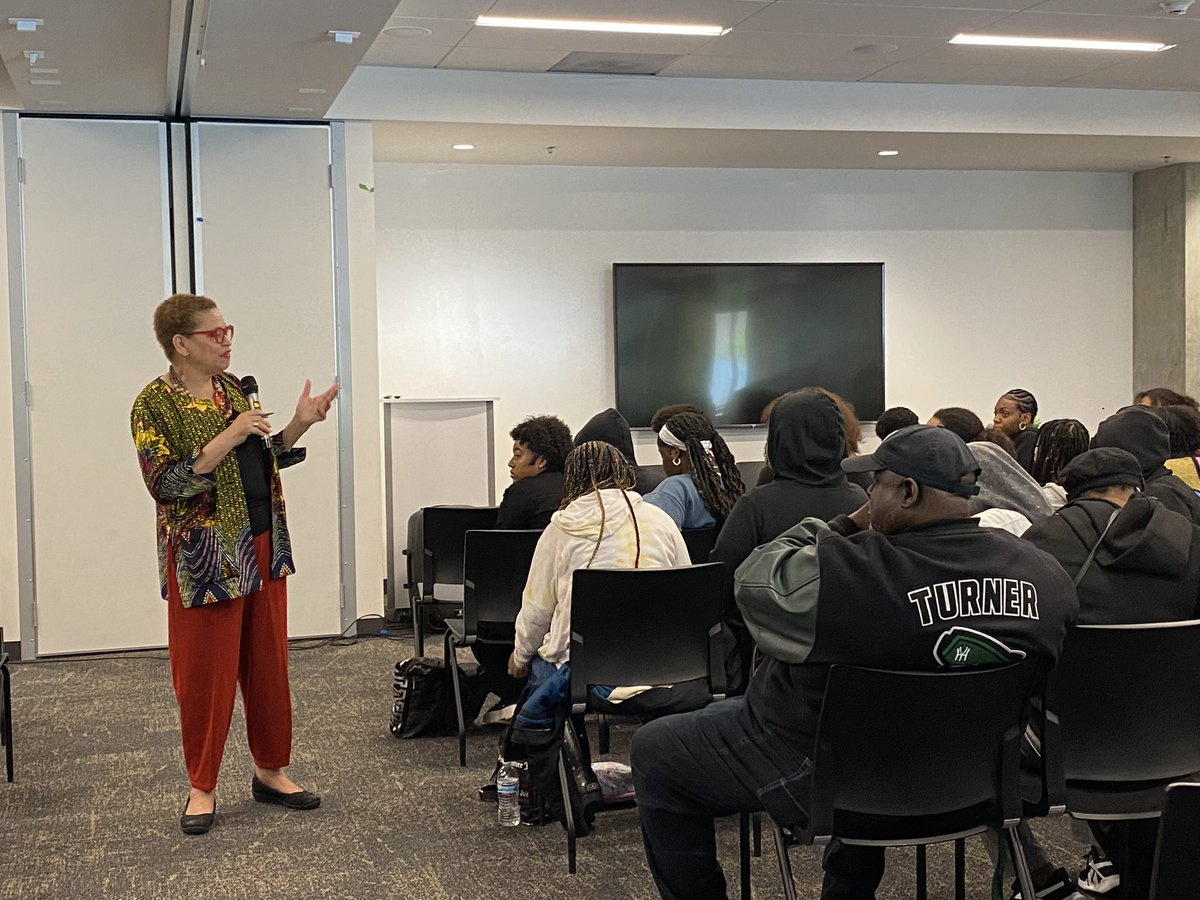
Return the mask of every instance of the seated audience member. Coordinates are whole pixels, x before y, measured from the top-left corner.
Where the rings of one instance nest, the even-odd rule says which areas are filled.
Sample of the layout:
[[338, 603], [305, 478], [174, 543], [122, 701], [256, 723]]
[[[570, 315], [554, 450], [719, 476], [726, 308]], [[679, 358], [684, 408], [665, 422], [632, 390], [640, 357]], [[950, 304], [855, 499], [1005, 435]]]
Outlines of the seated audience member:
[[[1070, 502], [1052, 516], [1034, 525], [1023, 537], [1056, 558], [1071, 577], [1076, 578], [1095, 546], [1099, 547], [1078, 585], [1079, 624], [1129, 624], [1186, 620], [1200, 617], [1200, 526], [1139, 491], [1142, 484], [1141, 466], [1132, 454], [1112, 447], [1084, 452], [1064, 468], [1063, 477]], [[1122, 883], [1133, 899], [1147, 897], [1158, 821], [1125, 822], [1131, 852], [1128, 871], [1118, 875], [1110, 859], [1118, 840], [1114, 827], [1093, 828], [1093, 845], [1077, 881], [1079, 887], [1100, 894]]]
[[920, 423], [917, 414], [906, 407], [894, 407], [886, 410], [880, 415], [875, 424], [874, 428], [877, 438], [882, 441], [892, 433], [902, 428]]
[[1200, 475], [1198, 475], [1197, 448], [1200, 448], [1200, 411], [1188, 405], [1180, 404], [1152, 408], [1154, 412], [1161, 417], [1167, 426], [1169, 435], [1170, 455], [1165, 464], [1169, 471], [1195, 491], [1200, 491]]
[[926, 424], [946, 428], [967, 443], [980, 440], [980, 436], [984, 430], [983, 424], [979, 417], [969, 409], [958, 407], [948, 407], [937, 410]]
[[773, 469], [773, 481], [748, 491], [736, 502], [718, 537], [709, 559], [726, 564], [725, 626], [728, 650], [726, 664], [728, 693], [742, 694], [748, 681], [753, 645], [734, 600], [733, 573], [757, 546], [769, 541], [807, 517], [825, 519], [857, 509], [867, 497], [861, 488], [848, 482], [839, 463], [847, 456], [841, 413], [832, 399], [819, 390], [808, 388], [782, 396], [772, 411], [768, 425], [767, 450]]
[[1200, 409], [1200, 404], [1190, 396], [1178, 393], [1168, 388], [1160, 387], [1140, 392], [1135, 395], [1134, 404], [1150, 407], [1156, 407], [1180, 405], [1185, 405], [1195, 409]]
[[555, 416], [528, 417], [512, 429], [510, 436], [514, 442], [509, 467], [513, 482], [505, 491], [497, 512], [496, 529], [544, 529], [561, 504], [563, 489], [563, 467], [565, 459], [572, 447], [571, 434], [567, 425]]
[[[966, 446], [949, 430], [916, 425], [894, 433], [871, 454], [844, 463], [874, 473], [870, 499], [857, 511], [827, 523], [810, 518], [753, 552], [737, 572], [737, 601], [764, 659], [755, 671], [747, 695], [649, 723], [634, 733], [631, 758], [648, 863], [662, 898], [697, 900], [725, 897], [726, 883], [716, 857], [714, 818], [740, 812], [764, 810], [784, 826], [805, 820], [813, 747], [829, 665], [840, 663], [922, 671], [952, 665], [955, 661], [938, 655], [939, 641], [954, 627], [968, 627], [997, 648], [1052, 663], [1077, 610], [1072, 582], [1050, 556], [1005, 532], [979, 527], [969, 511], [979, 467]], [[1008, 616], [960, 611], [948, 622], [929, 604], [934, 585], [982, 581], [1002, 576], [1020, 579], [1038, 599], [1035, 617]], [[823, 898], [873, 898], [884, 871], [884, 848], [843, 845], [835, 839], [825, 851]]]
[[1062, 471], [1069, 462], [1089, 449], [1090, 435], [1085, 425], [1075, 419], [1056, 419], [1047, 422], [1040, 427], [1034, 450], [1032, 476], [1043, 488], [1043, 492], [1055, 510], [1066, 502], [1065, 489], [1062, 485]]
[[1016, 447], [1012, 440], [1001, 430], [993, 426], [989, 426], [980, 433], [975, 442], [982, 442], [989, 443], [997, 447], [1015, 460], [1017, 459]]
[[624, 416], [614, 408], [609, 408], [591, 418], [577, 433], [574, 440], [575, 448], [592, 441], [603, 441], [617, 448], [631, 466], [635, 474], [635, 484], [633, 488], [638, 494], [645, 495], [661, 482], [665, 476], [659, 467], [643, 467], [637, 464], [630, 427]]
[[[858, 456], [861, 437], [861, 425], [853, 405], [836, 393], [822, 387], [813, 388], [826, 395], [835, 402], [842, 417], [848, 457]], [[869, 479], [860, 473], [847, 473], [848, 480], [852, 483], [857, 484], [865, 490], [869, 485]], [[768, 459], [768, 463], [759, 474], [757, 485], [766, 484], [773, 480], [773, 472]], [[769, 422], [769, 415], [779, 398], [775, 398], [764, 410], [763, 424]]]
[[644, 496], [645, 500], [666, 512], [680, 529], [708, 528], [722, 524], [745, 489], [738, 466], [725, 441], [705, 414], [684, 412], [673, 416], [658, 430], [658, 448], [663, 461], [663, 470], [667, 477], [653, 490]]
[[1027, 472], [1032, 470], [1033, 451], [1036, 444], [1039, 426], [1037, 419], [1038, 411], [1038, 404], [1033, 394], [1026, 390], [1015, 388], [1008, 391], [997, 400], [994, 410], [993, 424], [1010, 438], [1015, 446], [1017, 460]]
[[1148, 408], [1136, 405], [1122, 408], [1101, 423], [1091, 443], [1093, 449], [1115, 447], [1132, 453], [1138, 460], [1144, 481], [1144, 493], [1159, 499], [1165, 506], [1188, 517], [1193, 523], [1200, 524], [1200, 499], [1194, 491], [1165, 467], [1165, 462], [1170, 454], [1169, 430], [1162, 419]]
[[681, 403], [668, 405], [660, 408], [652, 415], [649, 428], [657, 434], [670, 418], [681, 413], [692, 413], [707, 416], [704, 410], [697, 406], [692, 404]]
[[971, 502], [972, 515], [984, 526], [1005, 530], [1019, 537], [1034, 523], [1054, 512], [1040, 486], [1009, 454], [995, 444], [987, 442], [973, 442], [967, 445], [982, 470], [977, 481], [979, 493]]

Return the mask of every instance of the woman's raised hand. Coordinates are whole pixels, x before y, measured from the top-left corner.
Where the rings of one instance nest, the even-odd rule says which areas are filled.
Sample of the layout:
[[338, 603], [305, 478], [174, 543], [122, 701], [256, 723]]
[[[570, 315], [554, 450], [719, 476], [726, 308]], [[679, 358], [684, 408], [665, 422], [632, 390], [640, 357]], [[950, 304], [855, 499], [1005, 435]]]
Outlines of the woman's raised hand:
[[324, 392], [315, 396], [311, 395], [312, 385], [311, 380], [306, 380], [302, 393], [297, 403], [294, 421], [299, 425], [306, 428], [317, 422], [325, 420], [333, 402], [340, 390], [340, 386], [336, 382]]

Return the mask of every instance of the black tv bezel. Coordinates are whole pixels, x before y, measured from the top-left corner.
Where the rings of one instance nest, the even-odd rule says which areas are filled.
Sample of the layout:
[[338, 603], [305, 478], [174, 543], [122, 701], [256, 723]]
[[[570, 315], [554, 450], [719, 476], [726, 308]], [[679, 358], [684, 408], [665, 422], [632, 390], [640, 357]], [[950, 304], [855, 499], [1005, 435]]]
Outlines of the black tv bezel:
[[[832, 266], [878, 266], [880, 278], [880, 369], [883, 386], [883, 405], [886, 410], [887, 369], [886, 350], [886, 263], [881, 260], [839, 260], [815, 262], [756, 262], [752, 261], [692, 262], [612, 262], [610, 269], [610, 283], [613, 343], [612, 350], [612, 393], [615, 408], [620, 411], [618, 367], [619, 322], [617, 312], [616, 276], [618, 267], [637, 267], [644, 268], [667, 267], [708, 267], [717, 268], [750, 266], [761, 268], [786, 267], [814, 268]], [[743, 424], [720, 424], [719, 430], [749, 431], [766, 428], [765, 423], [747, 423]], [[650, 426], [631, 426], [631, 432], [650, 432]]]

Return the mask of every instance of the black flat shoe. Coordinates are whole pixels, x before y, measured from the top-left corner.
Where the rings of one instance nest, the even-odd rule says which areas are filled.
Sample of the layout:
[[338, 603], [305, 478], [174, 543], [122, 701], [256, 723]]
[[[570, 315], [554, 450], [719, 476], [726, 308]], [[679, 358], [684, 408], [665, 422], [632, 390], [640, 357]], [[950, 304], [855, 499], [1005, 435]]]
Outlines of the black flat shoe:
[[288, 793], [281, 792], [266, 786], [255, 775], [252, 779], [252, 794], [255, 801], [262, 803], [277, 804], [291, 809], [302, 810], [314, 809], [320, 806], [322, 797], [312, 792], [304, 790]]
[[184, 809], [180, 819], [180, 826], [183, 833], [190, 835], [201, 835], [207, 833], [213, 825], [215, 817], [215, 800], [213, 812], [202, 814], [187, 815], [187, 808], [190, 802], [190, 795], [185, 801]]

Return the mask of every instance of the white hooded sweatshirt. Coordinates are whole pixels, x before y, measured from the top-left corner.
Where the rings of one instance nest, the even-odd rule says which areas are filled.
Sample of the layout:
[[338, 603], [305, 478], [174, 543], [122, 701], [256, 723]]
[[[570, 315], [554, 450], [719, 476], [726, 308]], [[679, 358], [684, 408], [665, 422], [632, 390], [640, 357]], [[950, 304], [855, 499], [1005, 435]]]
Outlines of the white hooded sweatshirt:
[[[632, 506], [640, 539], [639, 569], [684, 566], [692, 564], [682, 536], [671, 517], [632, 491], [627, 491], [629, 506], [616, 488], [587, 493], [554, 514], [536, 546], [516, 623], [515, 655], [518, 662], [526, 666], [536, 652], [546, 661], [561, 666], [569, 658], [572, 576], [577, 568], [633, 568], [637, 554], [634, 523], [629, 511]], [[596, 548], [601, 522], [601, 502], [605, 513], [603, 537]], [[596, 557], [588, 564], [594, 549]]]

